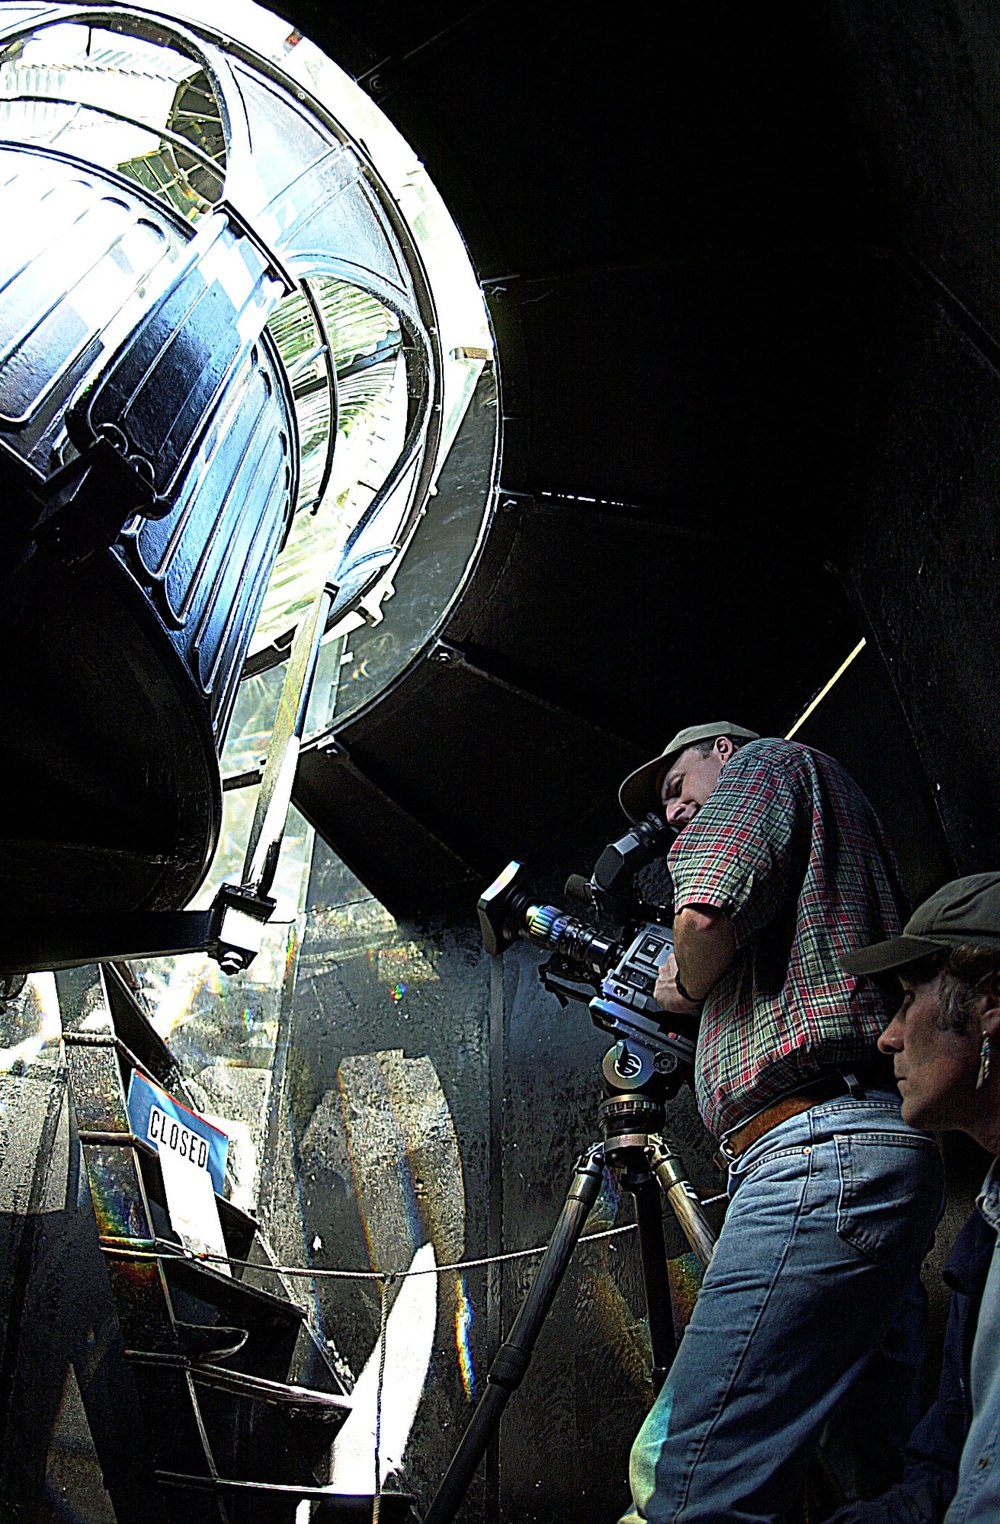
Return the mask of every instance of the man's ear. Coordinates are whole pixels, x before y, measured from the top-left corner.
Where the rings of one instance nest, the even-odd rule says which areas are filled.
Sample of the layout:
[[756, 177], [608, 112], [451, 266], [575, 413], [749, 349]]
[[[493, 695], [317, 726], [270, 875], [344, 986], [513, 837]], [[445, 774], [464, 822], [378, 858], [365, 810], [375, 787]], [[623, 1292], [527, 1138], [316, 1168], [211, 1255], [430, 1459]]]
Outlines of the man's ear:
[[714, 749], [719, 757], [721, 762], [724, 763], [732, 756], [735, 750], [734, 744], [730, 738], [726, 736], [718, 736], [714, 744]]
[[983, 1007], [979, 1017], [980, 1026], [983, 1034], [994, 1040], [1000, 1033], [1000, 972], [990, 976], [983, 989]]

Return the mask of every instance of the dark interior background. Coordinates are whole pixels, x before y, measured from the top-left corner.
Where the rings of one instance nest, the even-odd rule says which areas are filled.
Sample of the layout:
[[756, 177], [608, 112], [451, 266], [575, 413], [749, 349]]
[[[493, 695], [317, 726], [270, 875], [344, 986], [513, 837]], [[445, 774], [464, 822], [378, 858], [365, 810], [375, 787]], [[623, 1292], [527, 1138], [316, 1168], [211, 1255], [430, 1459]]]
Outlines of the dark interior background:
[[[969, 0], [828, 0], [814, 7], [710, 1], [661, 16], [655, 37], [637, 11], [586, 19], [569, 7], [283, 3], [276, 7], [356, 77], [418, 150], [461, 226], [488, 299], [498, 341], [504, 449], [494, 519], [476, 571], [437, 639], [381, 700], [304, 755], [297, 804], [369, 889], [464, 967], [476, 946], [471, 907], [480, 887], [513, 855], [531, 862], [541, 894], [558, 898], [566, 871], [585, 870], [620, 825], [617, 782], [680, 725], [716, 715], [783, 734], [863, 636], [867, 647], [798, 734], [845, 760], [886, 818], [915, 901], [949, 877], [1000, 862], [996, 772], [998, 483], [1000, 17]], [[490, 1065], [448, 1067], [445, 1027], [428, 1041], [457, 1112], [477, 1093], [490, 1144], [481, 1158], [469, 1133], [469, 1191], [483, 1190], [485, 1248], [533, 1243], [549, 1230], [575, 1149], [592, 1134], [601, 1041], [536, 991], [530, 953], [509, 954], [501, 994], [484, 967], [478, 987]], [[614, 1516], [642, 1397], [579, 1286], [562, 1303], [467, 1516], [540, 1521]], [[949, 1245], [983, 1170], [976, 1150], [949, 1144], [953, 1193], [938, 1252]], [[671, 1116], [701, 1186], [713, 1188], [707, 1148], [686, 1101]], [[510, 1277], [490, 1300], [484, 1350], [517, 1297]], [[436, 1427], [415, 1467], [431, 1483], [442, 1439]]]
[[[997, 574], [1000, 455], [1000, 13], [973, 0], [820, 0], [812, 6], [715, 0], [656, 13], [464, 0], [271, 0], [271, 7], [322, 47], [370, 93], [423, 159], [464, 234], [496, 327], [499, 395], [481, 385], [441, 490], [482, 502], [481, 448], [502, 408], [502, 459], [492, 521], [473, 574], [436, 636], [384, 694], [304, 750], [294, 799], [322, 836], [309, 897], [315, 913], [375, 895], [423, 949], [437, 976], [394, 1005], [362, 956], [350, 968], [315, 914], [292, 1017], [290, 1101], [303, 1166], [309, 1129], [345, 1058], [393, 1049], [431, 1058], [455, 1125], [464, 1176], [467, 1257], [539, 1244], [551, 1228], [576, 1154], [594, 1134], [602, 1040], [581, 1009], [563, 1013], [535, 980], [536, 955], [521, 944], [501, 964], [482, 954], [473, 910], [478, 892], [512, 856], [530, 863], [541, 897], [560, 900], [567, 872], [585, 871], [624, 823], [615, 799], [620, 778], [682, 725], [717, 716], [783, 735], [863, 637], [867, 647], [798, 733], [846, 761], [885, 818], [916, 900], [953, 875], [1000, 866]], [[641, 1309], [634, 1253], [623, 1247], [583, 1250], [462, 1517], [470, 1524], [548, 1524], [613, 1518], [624, 1502], [627, 1448], [644, 1410]], [[426, 1502], [469, 1411], [454, 1369], [443, 1361], [413, 1434], [404, 1480]], [[357, 1262], [365, 1244], [350, 1187], [320, 1157], [300, 1178], [305, 1227]], [[469, 1278], [477, 1309], [472, 1349], [480, 1372], [521, 1296], [521, 1264]], [[322, 1309], [333, 1339], [359, 1359], [377, 1332], [377, 1308], [335, 1300]], [[706, 1138], [685, 1092], [669, 1117], [699, 1188], [717, 1189]], [[953, 1194], [937, 1257], [949, 1245], [983, 1169], [974, 1149], [950, 1144]], [[77, 904], [87, 885], [62, 886]]]

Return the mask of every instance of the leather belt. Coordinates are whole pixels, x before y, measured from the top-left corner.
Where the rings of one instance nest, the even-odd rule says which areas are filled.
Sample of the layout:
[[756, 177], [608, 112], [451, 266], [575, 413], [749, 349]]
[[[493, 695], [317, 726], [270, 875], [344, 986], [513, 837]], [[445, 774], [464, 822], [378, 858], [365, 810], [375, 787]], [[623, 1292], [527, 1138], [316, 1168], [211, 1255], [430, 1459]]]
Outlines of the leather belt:
[[725, 1139], [716, 1159], [723, 1168], [739, 1157], [754, 1143], [784, 1121], [811, 1108], [815, 1105], [850, 1092], [850, 1087], [844, 1077], [839, 1076], [811, 1085], [809, 1089], [784, 1096], [754, 1116]]

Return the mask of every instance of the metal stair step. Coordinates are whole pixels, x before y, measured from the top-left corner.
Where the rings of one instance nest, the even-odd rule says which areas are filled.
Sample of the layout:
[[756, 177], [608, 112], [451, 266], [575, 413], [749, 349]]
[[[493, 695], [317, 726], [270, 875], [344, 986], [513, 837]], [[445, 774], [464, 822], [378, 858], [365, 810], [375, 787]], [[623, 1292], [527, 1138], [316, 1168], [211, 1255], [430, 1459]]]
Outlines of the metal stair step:
[[189, 1371], [196, 1385], [209, 1387], [279, 1408], [290, 1417], [302, 1417], [321, 1422], [331, 1430], [339, 1429], [350, 1414], [352, 1403], [349, 1397], [258, 1377], [216, 1365], [161, 1353], [128, 1350], [130, 1361], [141, 1364], [181, 1368]]
[[226, 1357], [233, 1369], [269, 1380], [283, 1380], [288, 1373], [295, 1348], [307, 1314], [296, 1304], [179, 1254], [172, 1243], [102, 1240], [127, 1348], [175, 1355], [194, 1356], [195, 1327], [219, 1331], [247, 1330], [246, 1341]]
[[[338, 1494], [324, 1488], [244, 1481], [225, 1477], [207, 1479], [176, 1472], [156, 1471], [157, 1480], [162, 1486], [195, 1492], [218, 1491], [244, 1494], [258, 1498], [267, 1508], [286, 1497], [293, 1505], [288, 1517], [294, 1519], [294, 1505], [308, 1499], [313, 1505], [309, 1524], [371, 1524], [374, 1499], [372, 1495]], [[416, 1515], [413, 1510], [415, 1500], [410, 1494], [383, 1492], [380, 1497], [381, 1524], [416, 1524]], [[265, 1512], [253, 1516], [270, 1524], [277, 1516]]]

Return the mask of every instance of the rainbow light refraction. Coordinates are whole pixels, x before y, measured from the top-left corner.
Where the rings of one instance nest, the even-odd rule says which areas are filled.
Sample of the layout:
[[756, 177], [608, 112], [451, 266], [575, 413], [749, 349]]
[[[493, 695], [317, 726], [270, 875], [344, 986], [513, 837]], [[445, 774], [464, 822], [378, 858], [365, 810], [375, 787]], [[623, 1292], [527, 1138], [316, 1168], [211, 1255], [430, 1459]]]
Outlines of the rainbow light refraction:
[[675, 1338], [679, 1340], [691, 1317], [703, 1277], [701, 1265], [693, 1253], [688, 1252], [668, 1261], [668, 1275], [674, 1319]]
[[392, 1000], [397, 1003], [403, 999], [407, 989], [407, 985], [401, 982], [397, 982], [391, 985], [390, 992]]
[[141, 1204], [141, 1193], [132, 1165], [122, 1167], [114, 1151], [100, 1146], [90, 1146], [87, 1151], [87, 1167], [91, 1195], [100, 1238], [127, 1238], [149, 1240], [150, 1233]]
[[286, 982], [291, 978], [295, 964], [299, 946], [298, 928], [294, 926], [290, 929], [286, 944], [283, 981]]
[[475, 1374], [471, 1346], [471, 1331], [475, 1316], [473, 1307], [468, 1295], [464, 1273], [460, 1274], [456, 1284], [455, 1339], [460, 1373], [464, 1392], [467, 1402], [473, 1402], [475, 1395]]

